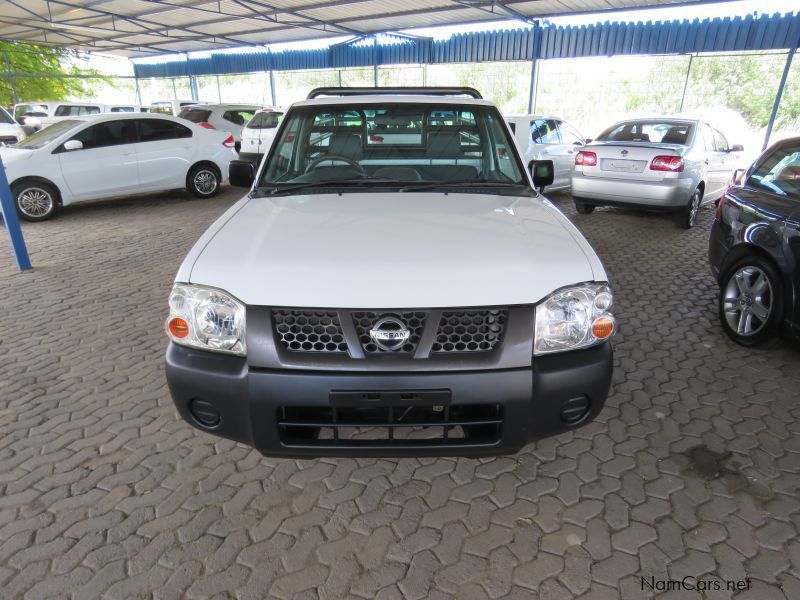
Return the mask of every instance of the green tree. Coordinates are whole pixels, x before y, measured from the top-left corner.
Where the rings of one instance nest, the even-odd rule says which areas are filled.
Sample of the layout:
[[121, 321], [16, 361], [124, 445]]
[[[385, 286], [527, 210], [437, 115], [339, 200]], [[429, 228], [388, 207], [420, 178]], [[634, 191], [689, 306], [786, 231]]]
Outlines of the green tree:
[[[50, 101], [90, 95], [92, 87], [99, 81], [110, 82], [109, 78], [101, 75], [95, 70], [85, 70], [69, 63], [77, 54], [72, 50], [1, 41], [0, 46], [0, 54], [5, 53], [8, 58], [11, 72], [35, 75], [51, 75], [51, 77], [15, 77], [14, 81], [19, 101]], [[14, 96], [8, 76], [0, 75], [0, 103], [6, 106], [14, 103]], [[97, 79], [85, 79], [74, 77], [56, 77], [59, 75], [88, 75]], [[5, 75], [6, 69], [5, 58], [0, 55], [0, 71]]]

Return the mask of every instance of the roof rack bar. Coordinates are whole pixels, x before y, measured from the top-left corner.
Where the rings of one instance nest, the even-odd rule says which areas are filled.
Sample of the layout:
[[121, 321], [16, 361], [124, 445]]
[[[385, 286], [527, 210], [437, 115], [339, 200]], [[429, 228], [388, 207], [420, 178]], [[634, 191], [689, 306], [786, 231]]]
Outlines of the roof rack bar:
[[313, 99], [322, 96], [350, 96], [373, 95], [421, 95], [444, 96], [469, 96], [475, 99], [483, 99], [482, 95], [473, 87], [432, 87], [412, 86], [410, 87], [321, 87], [313, 89], [308, 95], [306, 99]]

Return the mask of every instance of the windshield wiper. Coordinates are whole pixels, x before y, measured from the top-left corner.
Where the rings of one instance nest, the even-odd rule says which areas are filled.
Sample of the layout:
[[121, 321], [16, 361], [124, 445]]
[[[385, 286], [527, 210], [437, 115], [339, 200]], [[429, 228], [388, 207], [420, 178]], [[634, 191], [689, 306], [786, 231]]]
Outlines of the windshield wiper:
[[517, 188], [522, 187], [529, 188], [526, 184], [522, 183], [506, 182], [497, 182], [485, 180], [480, 180], [476, 181], [454, 182], [422, 182], [418, 184], [411, 184], [405, 186], [400, 190], [404, 192], [415, 191], [425, 191], [441, 189], [464, 189], [475, 188], [479, 189], [500, 187], [505, 188]]
[[330, 180], [284, 185], [263, 186], [255, 189], [253, 193], [261, 196], [274, 195], [278, 195], [306, 189], [321, 188], [328, 188], [335, 189], [339, 187], [348, 187], [360, 184], [375, 183], [388, 183], [398, 185], [402, 185], [405, 183], [390, 178], [386, 178], [366, 176], [361, 177], [336, 180]]

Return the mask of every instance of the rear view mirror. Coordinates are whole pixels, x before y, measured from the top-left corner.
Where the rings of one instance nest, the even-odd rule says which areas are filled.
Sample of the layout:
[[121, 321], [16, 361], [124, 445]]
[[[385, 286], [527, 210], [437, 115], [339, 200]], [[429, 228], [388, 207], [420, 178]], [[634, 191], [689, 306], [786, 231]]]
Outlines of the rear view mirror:
[[230, 161], [229, 172], [229, 181], [231, 185], [239, 187], [250, 188], [253, 184], [255, 176], [255, 165], [252, 161], [236, 160]]
[[63, 147], [65, 151], [70, 151], [79, 150], [83, 149], [83, 143], [79, 140], [72, 139], [64, 142]]
[[528, 166], [533, 180], [534, 187], [540, 192], [544, 191], [544, 188], [552, 184], [554, 180], [554, 165], [552, 160], [535, 160], [530, 162]]
[[740, 144], [733, 144], [730, 148], [729, 152], [742, 152], [744, 149], [742, 145]]

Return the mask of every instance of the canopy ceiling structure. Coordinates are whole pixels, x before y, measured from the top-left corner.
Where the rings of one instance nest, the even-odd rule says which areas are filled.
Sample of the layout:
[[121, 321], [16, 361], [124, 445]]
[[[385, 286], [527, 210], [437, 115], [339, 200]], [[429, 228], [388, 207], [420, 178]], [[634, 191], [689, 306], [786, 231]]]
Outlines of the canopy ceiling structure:
[[160, 54], [209, 50], [348, 35], [361, 36], [368, 34], [416, 28], [513, 19], [528, 21], [549, 16], [685, 4], [710, 3], [705, 0], [403, 0], [225, 0], [4, 0], [0, 5], [0, 39], [76, 49], [133, 58]]

